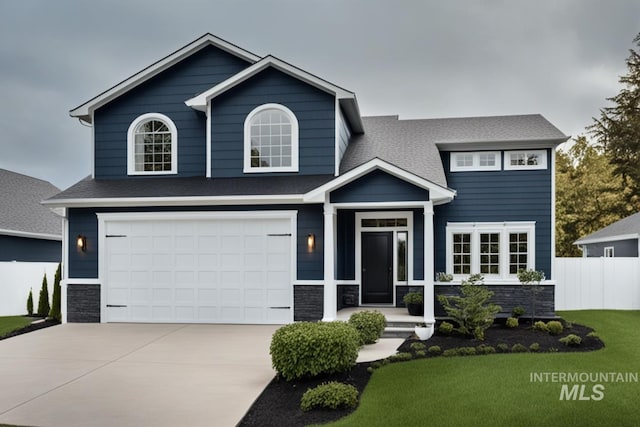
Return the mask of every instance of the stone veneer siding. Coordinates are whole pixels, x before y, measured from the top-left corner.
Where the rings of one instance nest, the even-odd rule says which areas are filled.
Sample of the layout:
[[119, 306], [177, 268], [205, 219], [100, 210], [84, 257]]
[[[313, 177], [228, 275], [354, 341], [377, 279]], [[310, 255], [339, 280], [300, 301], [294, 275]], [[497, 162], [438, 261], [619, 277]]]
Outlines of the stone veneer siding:
[[100, 285], [90, 285], [74, 284], [67, 286], [67, 321], [73, 323], [73, 322], [84, 323], [100, 323]]
[[294, 285], [294, 321], [317, 321], [322, 319], [324, 307], [324, 287], [321, 285]]

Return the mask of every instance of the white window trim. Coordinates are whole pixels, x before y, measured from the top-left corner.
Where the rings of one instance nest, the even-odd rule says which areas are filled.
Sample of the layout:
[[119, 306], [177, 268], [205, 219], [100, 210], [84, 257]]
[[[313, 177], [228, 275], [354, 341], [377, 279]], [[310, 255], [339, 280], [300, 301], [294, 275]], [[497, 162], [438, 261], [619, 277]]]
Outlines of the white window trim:
[[[244, 173], [257, 173], [280, 172], [298, 172], [299, 168], [299, 126], [297, 118], [293, 112], [284, 105], [273, 103], [267, 103], [259, 106], [252, 110], [247, 116], [244, 123]], [[281, 111], [289, 117], [292, 125], [291, 134], [291, 166], [283, 167], [251, 167], [251, 129], [250, 122], [253, 117], [266, 109], [276, 109]]]
[[604, 246], [603, 255], [605, 258], [610, 257], [614, 257], [615, 249], [613, 246], [607, 246], [609, 247], [605, 247]]
[[[178, 152], [178, 141], [177, 128], [172, 120], [166, 115], [159, 113], [147, 113], [137, 117], [130, 125], [127, 132], [127, 153], [128, 160], [127, 165], [128, 175], [164, 175], [177, 174], [178, 170], [177, 166]], [[135, 171], [135, 137], [134, 132], [138, 125], [143, 122], [150, 120], [158, 120], [164, 122], [168, 127], [171, 133], [171, 171]]]
[[[547, 169], [547, 150], [520, 150], [516, 151], [504, 151], [504, 170], [540, 170]], [[522, 153], [537, 154], [540, 161], [539, 165], [510, 165], [510, 159], [512, 154], [524, 154]]]
[[480, 273], [480, 234], [491, 233], [500, 233], [500, 251], [499, 256], [500, 262], [499, 266], [500, 274], [498, 275], [482, 274], [487, 279], [493, 281], [507, 280], [513, 281], [517, 274], [509, 274], [509, 234], [514, 233], [527, 233], [528, 237], [527, 266], [528, 269], [535, 269], [535, 222], [488, 222], [486, 223], [448, 223], [446, 230], [446, 272], [453, 275], [456, 281], [465, 279], [469, 276], [465, 274], [453, 274], [453, 235], [461, 233], [471, 234], [471, 274]]
[[[497, 171], [501, 170], [501, 152], [497, 151], [484, 151], [480, 152], [452, 152], [450, 155], [450, 171], [453, 172], [482, 171]], [[491, 154], [495, 155], [495, 165], [489, 166], [480, 166], [480, 154]], [[473, 155], [473, 166], [458, 166], [456, 160], [459, 155]]]

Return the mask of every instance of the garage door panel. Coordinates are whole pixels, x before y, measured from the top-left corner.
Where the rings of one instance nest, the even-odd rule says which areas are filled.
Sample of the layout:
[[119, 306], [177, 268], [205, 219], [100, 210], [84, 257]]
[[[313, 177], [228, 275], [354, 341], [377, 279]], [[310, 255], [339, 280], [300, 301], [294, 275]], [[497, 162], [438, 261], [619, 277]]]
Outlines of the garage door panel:
[[198, 302], [202, 304], [202, 303], [213, 304], [217, 304], [218, 300], [218, 289], [202, 289], [202, 288], [198, 290]]

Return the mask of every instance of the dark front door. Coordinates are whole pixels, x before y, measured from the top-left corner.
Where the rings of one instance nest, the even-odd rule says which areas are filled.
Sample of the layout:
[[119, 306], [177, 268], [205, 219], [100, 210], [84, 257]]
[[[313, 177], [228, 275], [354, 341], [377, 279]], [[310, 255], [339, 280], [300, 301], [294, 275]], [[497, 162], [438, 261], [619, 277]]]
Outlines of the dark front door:
[[361, 234], [362, 248], [362, 304], [393, 304], [393, 232], [366, 232]]

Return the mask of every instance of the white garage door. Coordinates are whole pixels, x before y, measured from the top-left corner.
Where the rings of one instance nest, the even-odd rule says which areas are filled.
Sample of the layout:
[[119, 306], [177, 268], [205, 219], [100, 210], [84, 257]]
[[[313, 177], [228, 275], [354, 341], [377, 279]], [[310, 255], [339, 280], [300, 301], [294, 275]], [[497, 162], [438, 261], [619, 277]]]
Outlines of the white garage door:
[[292, 234], [293, 218], [254, 217], [246, 218], [219, 214], [211, 218], [124, 220], [105, 218], [103, 227], [104, 231], [106, 291], [103, 312], [107, 322], [268, 323], [272, 325], [291, 322], [292, 278]]

